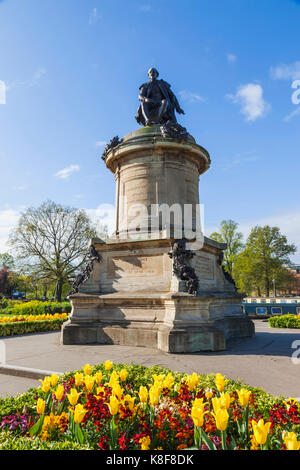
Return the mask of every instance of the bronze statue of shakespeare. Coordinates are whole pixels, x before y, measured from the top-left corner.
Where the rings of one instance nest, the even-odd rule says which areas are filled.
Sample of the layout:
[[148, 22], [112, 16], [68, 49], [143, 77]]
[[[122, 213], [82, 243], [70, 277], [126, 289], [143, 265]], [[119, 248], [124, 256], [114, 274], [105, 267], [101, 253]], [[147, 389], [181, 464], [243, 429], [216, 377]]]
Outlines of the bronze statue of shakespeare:
[[159, 73], [155, 68], [151, 68], [148, 72], [148, 74], [150, 81], [141, 85], [140, 90], [139, 99], [141, 103], [136, 115], [136, 119], [139, 124], [145, 126], [170, 122], [177, 123], [175, 111], [180, 114], [184, 114], [174, 93], [172, 92], [171, 87], [168, 83], [160, 79], [158, 80]]

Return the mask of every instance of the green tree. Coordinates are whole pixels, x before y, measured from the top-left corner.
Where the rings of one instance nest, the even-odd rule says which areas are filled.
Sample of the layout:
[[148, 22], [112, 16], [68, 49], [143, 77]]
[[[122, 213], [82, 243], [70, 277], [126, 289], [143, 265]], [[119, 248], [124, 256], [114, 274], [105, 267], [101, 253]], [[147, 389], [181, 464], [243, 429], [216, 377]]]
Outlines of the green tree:
[[5, 266], [9, 268], [11, 270], [15, 268], [15, 262], [13, 256], [8, 253], [4, 252], [6, 253], [0, 254], [0, 268], [4, 268]]
[[238, 231], [238, 224], [232, 220], [223, 220], [220, 225], [219, 232], [215, 232], [210, 235], [210, 238], [219, 242], [227, 244], [227, 248], [224, 252], [224, 258], [223, 263], [226, 270], [233, 277], [233, 267], [236, 255], [240, 252], [243, 247], [243, 234]]
[[252, 290], [256, 290], [259, 295], [264, 294], [268, 297], [273, 290], [273, 279], [279, 286], [291, 280], [287, 277], [286, 268], [290, 263], [290, 255], [296, 253], [296, 248], [294, 244], [289, 244], [286, 237], [280, 233], [280, 229], [277, 227], [266, 226], [261, 227], [257, 226], [253, 228], [247, 240], [245, 248], [236, 258], [234, 264], [233, 275], [239, 289], [249, 294]]
[[64, 207], [51, 201], [47, 201], [37, 208], [30, 208], [24, 213], [20, 217], [17, 228], [12, 231], [10, 238], [11, 245], [15, 250], [19, 259], [26, 263], [30, 267], [36, 278], [55, 282], [56, 286], [55, 293], [56, 300], [61, 301], [63, 288], [64, 283], [68, 282], [76, 273], [85, 262], [87, 255], [87, 248], [90, 238], [95, 237], [96, 233], [91, 221], [83, 210], [68, 207]]

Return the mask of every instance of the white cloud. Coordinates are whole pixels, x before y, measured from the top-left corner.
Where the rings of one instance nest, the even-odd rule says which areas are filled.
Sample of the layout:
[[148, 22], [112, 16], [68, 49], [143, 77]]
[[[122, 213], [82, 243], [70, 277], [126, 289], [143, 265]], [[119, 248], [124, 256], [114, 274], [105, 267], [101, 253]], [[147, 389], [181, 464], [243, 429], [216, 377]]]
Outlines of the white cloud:
[[62, 179], [68, 179], [72, 173], [80, 170], [80, 166], [78, 165], [70, 165], [70, 166], [61, 170], [57, 172], [54, 176], [59, 178]]
[[228, 53], [227, 55], [227, 59], [228, 63], [235, 63], [237, 59], [237, 56], [231, 53]]
[[202, 96], [196, 93], [191, 92], [186, 90], [183, 90], [178, 93], [183, 101], [186, 101], [190, 103], [205, 102], [206, 100], [206, 98], [202, 97]]
[[144, 5], [139, 5], [139, 10], [145, 13], [148, 13], [152, 11], [152, 8], [150, 4], [142, 4]]
[[274, 67], [271, 68], [270, 73], [271, 71], [271, 76], [274, 80], [279, 79], [288, 80], [292, 80], [299, 79], [300, 77], [300, 61], [296, 61], [296, 62], [289, 64], [282, 64], [278, 66]]
[[97, 8], [93, 8], [93, 9], [90, 15], [89, 20], [89, 24], [94, 24], [98, 22], [102, 17], [102, 16], [99, 12]]
[[108, 143], [105, 141], [97, 141], [96, 143], [96, 147], [102, 147], [106, 145]]
[[17, 226], [18, 220], [20, 216], [21, 215], [19, 211], [11, 209], [3, 209], [5, 210], [0, 210], [0, 252], [5, 252], [9, 250], [9, 247], [7, 243], [9, 236], [10, 231]]
[[230, 99], [235, 103], [240, 105], [241, 109], [241, 113], [245, 115], [246, 121], [254, 121], [264, 115], [269, 111], [271, 107], [268, 103], [264, 101], [263, 96], [263, 90], [261, 86], [262, 85], [250, 83], [249, 84], [243, 85], [238, 88], [235, 95], [230, 94], [225, 96]]

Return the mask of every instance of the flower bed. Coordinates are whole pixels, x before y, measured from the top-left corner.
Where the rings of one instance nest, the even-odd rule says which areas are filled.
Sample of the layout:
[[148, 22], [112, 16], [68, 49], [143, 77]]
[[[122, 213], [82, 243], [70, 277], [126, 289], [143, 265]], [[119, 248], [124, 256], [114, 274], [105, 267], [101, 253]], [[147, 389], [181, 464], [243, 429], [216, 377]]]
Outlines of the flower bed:
[[14, 316], [0, 316], [0, 337], [26, 334], [30, 333], [60, 330], [61, 326], [68, 318], [68, 314], [64, 313], [60, 314], [48, 314], [44, 315]]
[[270, 317], [268, 321], [270, 326], [270, 327], [279, 328], [300, 328], [300, 315], [288, 314], [285, 315]]
[[269, 395], [262, 391], [225, 378], [220, 374], [213, 376], [186, 375], [155, 367], [149, 369], [143, 366], [115, 364], [108, 362], [92, 368], [88, 364], [80, 371], [69, 373], [60, 378], [55, 375], [44, 379], [40, 388], [31, 390], [21, 396], [0, 401], [0, 449], [12, 448], [12, 438], [16, 441], [15, 448], [24, 445], [26, 449], [35, 448], [41, 443], [51, 446], [66, 446], [74, 444], [96, 450], [167, 450], [196, 449], [206, 450], [237, 449], [241, 450], [276, 449], [300, 449], [300, 411], [298, 402], [292, 399], [286, 400]]
[[2, 303], [3, 307], [0, 312], [7, 315], [40, 315], [44, 314], [67, 313], [71, 313], [71, 306], [69, 302], [60, 302], [45, 301], [30, 301], [26, 302], [22, 301], [14, 301], [8, 300]]

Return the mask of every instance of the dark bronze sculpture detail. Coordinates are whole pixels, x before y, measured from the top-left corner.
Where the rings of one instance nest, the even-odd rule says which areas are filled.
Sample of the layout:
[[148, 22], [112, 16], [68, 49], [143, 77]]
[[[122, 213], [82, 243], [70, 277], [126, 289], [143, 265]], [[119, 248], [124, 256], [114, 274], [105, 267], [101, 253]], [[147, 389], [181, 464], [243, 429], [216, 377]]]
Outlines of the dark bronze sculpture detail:
[[84, 284], [89, 278], [93, 269], [94, 263], [95, 261], [100, 262], [101, 258], [92, 244], [89, 248], [87, 257], [88, 261], [82, 273], [78, 274], [75, 278], [72, 284], [72, 290], [68, 295], [78, 294], [80, 285]]
[[180, 114], [184, 114], [174, 93], [172, 92], [171, 87], [168, 83], [160, 79], [158, 80], [159, 73], [155, 68], [151, 68], [148, 72], [148, 74], [150, 81], [141, 85], [140, 90], [139, 99], [141, 103], [136, 115], [136, 119], [139, 124], [143, 126], [158, 124], [163, 124], [169, 121], [176, 123], [175, 111]]
[[220, 254], [218, 259], [218, 263], [221, 267], [224, 275], [226, 279], [229, 283], [233, 284], [234, 287], [237, 292], [237, 288], [235, 282], [230, 274], [224, 267], [223, 263], [224, 255], [223, 250]]
[[120, 144], [121, 142], [122, 144], [123, 139], [119, 139], [118, 135], [117, 137], [116, 135], [114, 138], [110, 140], [110, 141], [105, 147], [102, 155], [102, 159], [105, 161], [107, 157], [108, 152], [113, 148], [114, 148]]
[[199, 284], [197, 275], [195, 274], [195, 270], [185, 262], [187, 259], [191, 259], [195, 254], [190, 250], [186, 250], [186, 245], [187, 239], [183, 238], [175, 241], [173, 245], [172, 252], [169, 253], [169, 257], [173, 260], [173, 271], [177, 278], [186, 282], [187, 293], [194, 295], [197, 295], [198, 287]]
[[162, 134], [164, 138], [171, 138], [179, 140], [187, 140], [189, 134], [185, 128], [181, 126], [176, 122], [168, 121], [167, 123], [163, 124], [160, 128]]

